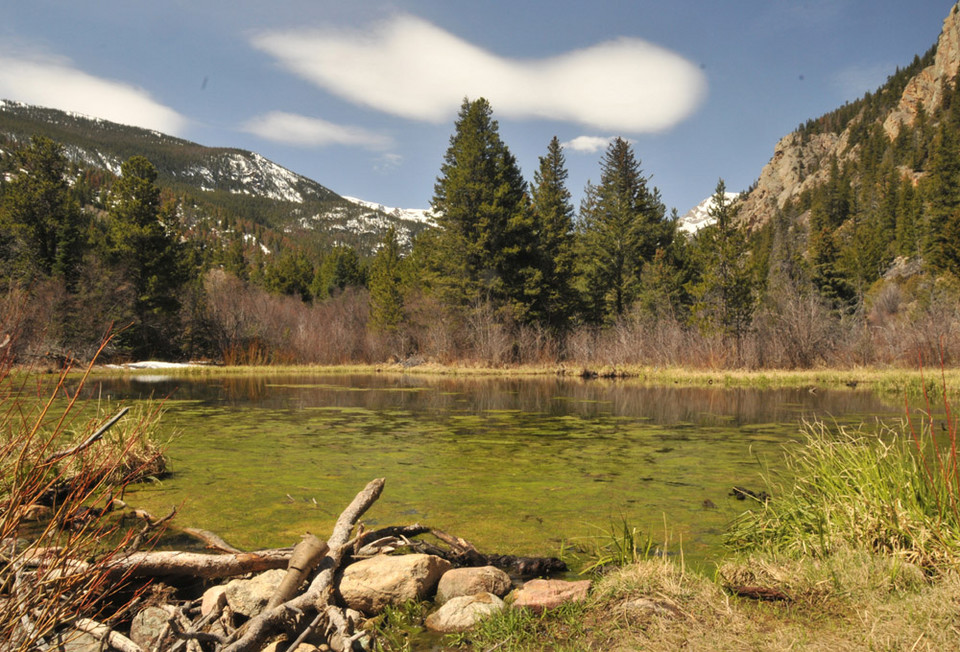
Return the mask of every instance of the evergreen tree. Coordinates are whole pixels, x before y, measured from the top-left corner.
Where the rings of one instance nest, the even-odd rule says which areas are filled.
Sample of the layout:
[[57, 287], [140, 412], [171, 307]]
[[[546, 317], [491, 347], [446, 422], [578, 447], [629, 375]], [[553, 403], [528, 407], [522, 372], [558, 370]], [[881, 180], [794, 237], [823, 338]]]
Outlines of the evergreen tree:
[[5, 190], [0, 208], [0, 257], [4, 262], [7, 273], [25, 280], [54, 276], [62, 278], [68, 289], [73, 289], [79, 274], [79, 269], [85, 246], [83, 235], [84, 227], [83, 215], [77, 202], [72, 199], [66, 175], [67, 162], [60, 145], [45, 137], [35, 136], [27, 147], [17, 153], [18, 172]]
[[749, 259], [747, 240], [743, 229], [735, 223], [735, 210], [727, 200], [725, 182], [720, 178], [716, 187], [710, 214], [715, 219], [715, 223], [699, 232], [697, 238], [701, 251], [702, 276], [692, 289], [697, 302], [694, 307], [696, 318], [703, 332], [717, 332], [726, 339], [732, 339], [737, 362], [742, 364], [742, 342], [751, 324], [755, 305], [755, 282]]
[[315, 275], [313, 266], [302, 251], [295, 251], [287, 250], [270, 258], [264, 268], [262, 281], [265, 288], [274, 293], [299, 296], [303, 301], [308, 301], [313, 297], [312, 290], [312, 285]]
[[404, 301], [402, 283], [402, 261], [395, 228], [390, 227], [372, 263], [369, 282], [370, 298], [370, 324], [376, 331], [389, 332], [396, 332], [404, 318]]
[[490, 299], [499, 307], [508, 306], [523, 320], [531, 304], [524, 292], [535, 272], [533, 265], [533, 229], [525, 183], [515, 159], [500, 138], [498, 123], [493, 119], [491, 106], [484, 98], [473, 101], [464, 100], [435, 186], [432, 207], [439, 230], [436, 251], [431, 264], [435, 289], [443, 300], [455, 306], [465, 307]]
[[532, 278], [526, 292], [531, 299], [531, 313], [536, 320], [546, 325], [555, 333], [564, 332], [576, 311], [577, 295], [573, 285], [575, 250], [573, 208], [570, 202], [571, 196], [565, 184], [568, 177], [562, 147], [555, 135], [550, 142], [546, 156], [540, 157], [531, 192], [531, 206], [534, 219], [536, 239], [537, 275]]
[[315, 275], [311, 290], [316, 299], [326, 299], [339, 293], [348, 287], [358, 287], [366, 284], [366, 275], [357, 252], [353, 247], [338, 244], [324, 258]]
[[135, 298], [131, 308], [136, 322], [121, 334], [121, 342], [136, 356], [172, 354], [170, 333], [177, 331], [177, 315], [180, 304], [177, 293], [186, 276], [181, 266], [180, 249], [173, 228], [176, 218], [174, 204], [161, 207], [156, 168], [143, 156], [133, 156], [121, 166], [121, 175], [112, 188], [109, 203], [108, 255], [111, 262], [123, 271], [125, 279], [133, 286]]
[[925, 181], [925, 194], [927, 198], [927, 212], [923, 237], [923, 249], [928, 264], [936, 271], [950, 271], [960, 274], [960, 243], [956, 238], [960, 233], [960, 143], [957, 132], [945, 120], [941, 125], [933, 146], [929, 174]]
[[665, 208], [660, 200], [658, 190], [649, 190], [630, 143], [617, 137], [609, 146], [601, 163], [601, 180], [598, 186], [588, 185], [581, 208], [581, 287], [587, 291], [587, 317], [596, 322], [611, 321], [621, 317], [638, 296], [640, 277], [644, 263], [652, 259], [657, 249], [669, 246], [674, 226], [665, 220]]

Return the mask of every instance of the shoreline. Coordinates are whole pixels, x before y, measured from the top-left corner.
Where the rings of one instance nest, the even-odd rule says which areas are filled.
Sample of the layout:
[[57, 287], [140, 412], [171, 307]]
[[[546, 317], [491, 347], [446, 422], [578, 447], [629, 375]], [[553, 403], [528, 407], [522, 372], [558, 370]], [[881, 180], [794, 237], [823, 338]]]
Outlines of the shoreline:
[[556, 378], [573, 381], [592, 382], [617, 382], [658, 386], [776, 389], [807, 388], [813, 391], [820, 389], [864, 389], [885, 394], [923, 395], [924, 385], [932, 400], [942, 395], [944, 385], [949, 395], [960, 392], [960, 368], [941, 369], [937, 367], [922, 369], [863, 367], [792, 370], [772, 369], [754, 370], [706, 369], [671, 367], [653, 367], [632, 365], [612, 366], [552, 365], [491, 367], [478, 364], [442, 364], [430, 362], [413, 365], [402, 363], [372, 364], [228, 366], [205, 363], [166, 363], [146, 361], [121, 365], [96, 365], [91, 372], [96, 375], [134, 375], [163, 373], [175, 377], [222, 377], [304, 375], [360, 375], [375, 374], [428, 377], [470, 377], [488, 379]]

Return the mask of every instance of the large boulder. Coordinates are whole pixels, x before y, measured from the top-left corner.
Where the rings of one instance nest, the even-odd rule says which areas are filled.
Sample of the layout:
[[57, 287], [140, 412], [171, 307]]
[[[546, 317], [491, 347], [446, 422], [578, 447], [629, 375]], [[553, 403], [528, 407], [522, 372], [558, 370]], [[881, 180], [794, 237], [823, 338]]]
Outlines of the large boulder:
[[492, 566], [461, 568], [450, 569], [442, 576], [438, 584], [436, 601], [442, 604], [455, 597], [468, 596], [486, 592], [502, 597], [508, 593], [512, 586], [510, 578], [505, 572]]
[[369, 615], [375, 615], [389, 605], [399, 605], [407, 601], [425, 599], [433, 594], [442, 575], [452, 567], [449, 562], [437, 556], [422, 554], [410, 554], [397, 556], [380, 555], [349, 565], [344, 571], [340, 584], [340, 593], [348, 606]]
[[262, 611], [279, 586], [286, 573], [284, 569], [274, 569], [259, 574], [248, 580], [236, 579], [229, 582], [225, 588], [226, 599], [232, 611], [238, 614], [248, 617], [254, 617]]
[[537, 613], [541, 613], [545, 610], [555, 608], [569, 602], [577, 602], [586, 599], [591, 583], [587, 580], [573, 582], [560, 580], [551, 580], [535, 579], [527, 582], [514, 594], [513, 607], [528, 608]]
[[453, 597], [426, 618], [425, 623], [429, 630], [441, 633], [453, 633], [466, 631], [472, 628], [478, 620], [496, 613], [503, 609], [505, 605], [502, 599], [489, 592], [483, 592], [474, 595]]

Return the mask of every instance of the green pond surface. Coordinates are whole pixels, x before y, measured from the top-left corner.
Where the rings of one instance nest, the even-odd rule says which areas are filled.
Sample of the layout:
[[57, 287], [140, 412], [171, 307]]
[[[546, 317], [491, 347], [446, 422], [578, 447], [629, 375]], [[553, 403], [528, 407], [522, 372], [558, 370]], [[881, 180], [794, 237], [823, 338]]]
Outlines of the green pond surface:
[[717, 557], [723, 527], [748, 505], [729, 496], [732, 484], [764, 489], [762, 476], [780, 468], [784, 445], [797, 439], [801, 419], [819, 418], [849, 424], [899, 419], [898, 409], [867, 392], [647, 387], [623, 383], [554, 379], [427, 378], [392, 375], [194, 379], [188, 380], [150, 376], [95, 380], [86, 389], [93, 395], [128, 401], [165, 398], [164, 430], [174, 436], [168, 450], [172, 476], [127, 492], [127, 501], [160, 515], [179, 505], [178, 524], [211, 530], [242, 549], [291, 545], [306, 531], [327, 535], [341, 510], [372, 478], [385, 477], [386, 490], [364, 519], [367, 528], [420, 522], [467, 538], [482, 551], [501, 554], [557, 555], [563, 546], [586, 546], [623, 520], [695, 562]]

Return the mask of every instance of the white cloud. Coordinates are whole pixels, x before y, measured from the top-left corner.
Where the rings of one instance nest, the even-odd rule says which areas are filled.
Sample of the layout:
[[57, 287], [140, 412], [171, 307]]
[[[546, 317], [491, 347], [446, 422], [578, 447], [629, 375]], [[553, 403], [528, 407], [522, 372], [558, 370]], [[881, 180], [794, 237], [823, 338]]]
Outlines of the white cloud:
[[0, 52], [0, 97], [25, 103], [79, 113], [123, 124], [152, 129], [171, 134], [182, 134], [187, 125], [187, 120], [174, 110], [157, 102], [144, 90], [121, 82], [95, 77], [76, 68], [68, 62]]
[[583, 136], [579, 136], [569, 141], [562, 143], [563, 148], [569, 150], [581, 153], [594, 153], [606, 149], [612, 140], [612, 137]]
[[403, 162], [403, 158], [401, 155], [394, 153], [386, 153], [377, 159], [374, 164], [374, 170], [381, 173], [386, 173], [399, 168]]
[[252, 119], [243, 126], [244, 130], [271, 141], [306, 147], [334, 145], [360, 146], [370, 149], [382, 149], [391, 145], [393, 141], [388, 137], [359, 127], [340, 125], [320, 119], [278, 111], [274, 111]]
[[454, 116], [464, 97], [487, 97], [497, 114], [515, 118], [543, 118], [574, 122], [598, 128], [636, 133], [667, 129], [694, 112], [706, 94], [706, 81], [701, 69], [674, 53], [639, 39], [623, 38], [540, 60], [513, 60], [485, 51], [417, 17], [400, 15], [364, 32], [298, 29], [263, 33], [253, 38], [254, 46], [274, 56], [290, 71], [349, 101], [410, 119], [441, 122]]

